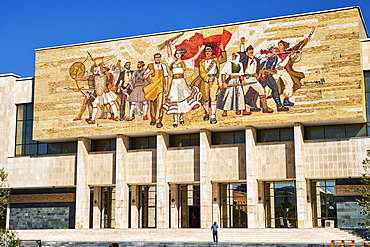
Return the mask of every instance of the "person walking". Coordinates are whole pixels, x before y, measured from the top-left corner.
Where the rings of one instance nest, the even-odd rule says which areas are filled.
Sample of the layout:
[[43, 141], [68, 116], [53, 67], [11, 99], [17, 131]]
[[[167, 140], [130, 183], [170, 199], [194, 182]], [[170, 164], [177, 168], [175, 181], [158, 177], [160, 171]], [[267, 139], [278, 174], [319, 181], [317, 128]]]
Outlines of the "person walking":
[[118, 243], [113, 243], [108, 246], [110, 247], [120, 247]]
[[218, 243], [218, 231], [219, 225], [218, 227], [217, 222], [214, 222], [211, 227], [211, 229], [213, 236], [213, 241], [217, 243]]

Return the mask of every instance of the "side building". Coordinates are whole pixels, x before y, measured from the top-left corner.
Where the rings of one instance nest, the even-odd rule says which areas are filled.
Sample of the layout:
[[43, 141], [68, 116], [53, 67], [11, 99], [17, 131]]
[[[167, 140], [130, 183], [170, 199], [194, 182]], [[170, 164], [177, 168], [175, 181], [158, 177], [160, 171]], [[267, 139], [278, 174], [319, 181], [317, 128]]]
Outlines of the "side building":
[[41, 49], [36, 50], [35, 78], [22, 78], [13, 74], [0, 75], [0, 113], [4, 116], [0, 123], [0, 164], [8, 173], [11, 193], [4, 225], [13, 229], [168, 228], [207, 228], [215, 220], [224, 228], [301, 228], [332, 227], [344, 229], [359, 229], [362, 225], [362, 215], [355, 199], [361, 197], [357, 191], [363, 171], [362, 162], [370, 145], [369, 110], [368, 95], [370, 91], [370, 41], [358, 7], [342, 9], [175, 32]]

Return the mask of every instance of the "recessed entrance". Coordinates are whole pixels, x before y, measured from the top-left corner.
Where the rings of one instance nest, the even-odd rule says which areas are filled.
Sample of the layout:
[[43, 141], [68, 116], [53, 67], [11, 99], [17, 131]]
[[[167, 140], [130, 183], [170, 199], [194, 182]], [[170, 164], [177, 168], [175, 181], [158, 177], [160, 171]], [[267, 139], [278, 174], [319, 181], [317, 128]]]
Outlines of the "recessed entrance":
[[201, 217], [200, 210], [200, 185], [179, 185], [179, 223], [180, 228], [200, 228]]

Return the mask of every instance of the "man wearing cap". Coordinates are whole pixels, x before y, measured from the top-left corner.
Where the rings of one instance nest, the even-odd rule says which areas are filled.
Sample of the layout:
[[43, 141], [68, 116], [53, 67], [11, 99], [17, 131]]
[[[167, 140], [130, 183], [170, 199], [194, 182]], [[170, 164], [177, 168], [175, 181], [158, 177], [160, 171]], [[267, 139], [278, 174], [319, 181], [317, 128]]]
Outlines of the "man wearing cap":
[[200, 62], [199, 67], [199, 75], [202, 80], [201, 86], [201, 90], [203, 98], [203, 102], [202, 102], [205, 113], [203, 120], [208, 121], [209, 119], [211, 124], [216, 124], [217, 122], [216, 118], [217, 102], [216, 97], [219, 92], [220, 86], [218, 79], [220, 72], [220, 64], [226, 62], [227, 58], [226, 53], [222, 44], [220, 46], [221, 52], [220, 56], [216, 57], [213, 53], [213, 49], [209, 46], [205, 48], [205, 58]]
[[306, 37], [301, 41], [292, 47], [290, 49], [290, 43], [283, 40], [280, 40], [276, 49], [277, 55], [281, 61], [286, 61], [282, 63], [284, 66], [277, 66], [277, 73], [273, 76], [277, 83], [277, 85], [281, 85], [283, 89], [282, 93], [284, 97], [283, 105], [288, 106], [294, 106], [294, 103], [289, 100], [293, 95], [293, 92], [301, 87], [301, 80], [305, 77], [303, 73], [294, 70], [293, 65], [297, 60], [297, 56], [296, 52], [301, 52], [304, 47], [310, 39], [312, 35], [312, 33]]
[[251, 88], [255, 90], [254, 95], [256, 91], [260, 99], [260, 103], [263, 109], [262, 112], [265, 113], [271, 113], [274, 111], [269, 107], [267, 106], [266, 95], [263, 87], [257, 80], [258, 74], [261, 68], [260, 60], [254, 56], [254, 47], [251, 45], [245, 49], [244, 47], [245, 43], [241, 40], [242, 41], [241, 46], [241, 52], [239, 52], [240, 56], [240, 61], [243, 65], [244, 71], [244, 79], [247, 84], [244, 88], [245, 96], [245, 103], [250, 105], [250, 111], [256, 112], [261, 111], [260, 108], [256, 107], [256, 102], [250, 98], [257, 100], [257, 95], [254, 97], [250, 97], [251, 93], [247, 94], [248, 90]]
[[261, 56], [261, 62], [263, 65], [262, 71], [260, 72], [262, 76], [259, 76], [260, 80], [261, 83], [264, 88], [267, 86], [271, 89], [271, 95], [275, 102], [277, 107], [277, 111], [289, 111], [289, 108], [285, 107], [281, 102], [277, 84], [273, 76], [276, 72], [276, 68], [279, 66], [285, 66], [284, 61], [280, 60], [276, 53], [276, 48], [273, 44], [269, 46], [267, 51], [261, 51], [262, 55]]

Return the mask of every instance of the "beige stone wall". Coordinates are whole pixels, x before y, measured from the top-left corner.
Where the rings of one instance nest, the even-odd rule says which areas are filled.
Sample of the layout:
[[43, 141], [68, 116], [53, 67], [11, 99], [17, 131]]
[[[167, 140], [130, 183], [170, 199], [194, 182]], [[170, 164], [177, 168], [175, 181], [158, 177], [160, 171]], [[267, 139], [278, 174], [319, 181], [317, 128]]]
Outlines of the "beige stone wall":
[[303, 162], [306, 167], [306, 177], [318, 179], [323, 178], [329, 178], [333, 177], [337, 178], [360, 177], [363, 172], [362, 161], [366, 156], [366, 150], [369, 149], [370, 143], [370, 138], [353, 138], [348, 140], [331, 140], [313, 141], [305, 141], [304, 148]]
[[14, 96], [17, 88], [13, 86], [19, 77], [13, 74], [6, 74], [4, 75], [0, 75], [0, 98], [1, 102], [0, 107], [0, 113], [3, 117], [0, 123], [0, 136], [2, 141], [0, 143], [0, 167], [7, 167], [7, 158], [15, 156], [15, 141], [16, 115], [16, 108]]
[[363, 70], [370, 70], [370, 39], [367, 39], [362, 42], [362, 48]]
[[264, 180], [280, 180], [291, 179], [295, 178], [295, 171], [294, 148], [294, 142], [286, 142], [284, 143], [260, 143], [256, 145], [255, 151], [254, 158], [257, 165], [258, 172], [257, 179]]
[[168, 163], [167, 174], [168, 172], [168, 182], [187, 182], [192, 183], [195, 181], [199, 182], [200, 177], [199, 154], [199, 146], [194, 147], [174, 148], [169, 148], [167, 155]]
[[8, 182], [11, 188], [22, 187], [71, 187], [75, 186], [75, 155], [62, 155], [60, 156], [36, 157], [30, 158], [29, 156], [12, 158], [8, 158], [8, 165], [6, 169], [8, 173]]
[[156, 173], [157, 168], [156, 161], [156, 150], [139, 150], [137, 151], [129, 151], [127, 161], [128, 159], [127, 170], [129, 173], [127, 176], [127, 184], [139, 184], [144, 185], [149, 184], [156, 183], [157, 174]]
[[210, 181], [237, 181], [242, 180], [246, 181], [246, 174], [245, 151], [245, 145], [241, 144], [236, 145], [213, 145], [210, 151], [210, 158], [209, 162], [210, 166]]
[[[247, 45], [254, 45], [256, 53], [272, 44], [277, 44], [282, 38], [293, 46], [303, 39], [315, 28], [314, 34], [304, 49], [303, 55], [294, 63], [294, 69], [304, 73], [305, 77], [301, 82], [303, 86], [295, 92], [292, 98], [296, 105], [287, 112], [276, 112], [276, 107], [272, 99], [268, 99], [268, 104], [275, 110], [273, 114], [254, 113], [250, 116], [241, 117], [232, 113], [226, 118], [221, 117], [221, 111], [217, 112], [218, 121], [217, 127], [240, 125], [269, 124], [290, 122], [323, 121], [333, 120], [364, 119], [361, 53], [361, 40], [364, 30], [357, 7], [342, 10], [323, 12], [314, 14], [272, 19], [235, 25], [229, 25], [207, 28], [201, 28], [187, 31], [177, 40], [175, 45], [190, 38], [196, 33], [200, 33], [205, 37], [222, 34], [223, 30], [229, 31], [232, 35], [230, 40], [226, 47], [228, 55], [239, 50], [239, 41], [241, 37], [245, 37]], [[149, 125], [149, 121], [145, 121], [137, 117], [133, 122], [118, 122], [102, 119], [97, 120], [97, 124], [89, 125], [84, 121], [73, 121], [80, 109], [84, 97], [79, 93], [66, 88], [88, 87], [87, 82], [75, 82], [69, 75], [70, 66], [76, 62], [84, 62], [87, 72], [93, 64], [87, 54], [87, 50], [95, 57], [104, 56], [104, 59], [114, 58], [107, 63], [107, 67], [114, 64], [119, 60], [132, 62], [132, 68], [135, 69], [137, 61], [142, 60], [147, 64], [153, 61], [153, 54], [158, 52], [157, 45], [180, 33], [175, 32], [162, 34], [69, 46], [36, 50], [35, 92], [35, 109], [34, 138], [38, 140], [85, 136], [111, 135], [123, 133], [144, 132], [156, 132], [158, 128]], [[180, 126], [176, 129], [198, 129], [211, 127], [210, 123], [202, 120], [203, 111], [199, 110], [185, 114], [185, 124]], [[188, 85], [198, 73], [197, 69], [187, 69], [185, 76]], [[165, 114], [163, 131], [172, 130], [172, 116]], [[163, 59], [167, 53], [162, 50]], [[83, 117], [88, 117], [86, 111]]]
[[32, 94], [33, 90], [32, 88], [33, 82], [32, 78], [24, 78], [20, 79], [19, 76], [12, 74], [5, 74], [0, 76], [0, 98], [1, 102], [0, 109], [0, 114], [4, 117], [0, 123], [0, 135], [2, 140], [5, 140], [0, 143], [0, 167], [7, 167], [7, 157], [15, 157], [15, 143], [16, 123], [16, 119], [17, 104], [23, 104], [32, 102]]
[[19, 104], [30, 103], [32, 102], [33, 82], [33, 78], [23, 78], [15, 81], [15, 84], [16, 90], [14, 93], [14, 100], [15, 104]]
[[115, 157], [113, 153], [99, 153], [95, 154], [91, 153], [90, 152], [88, 164], [89, 162], [88, 177], [88, 183], [90, 186], [93, 185], [108, 185], [115, 184], [114, 178], [115, 170], [114, 161], [114, 157]]
[[[303, 163], [306, 169], [306, 178], [311, 179], [359, 177], [363, 172], [361, 163], [370, 144], [370, 138], [353, 138], [344, 140], [329, 140], [305, 141], [303, 145]], [[75, 156], [71, 155], [66, 156], [37, 157], [33, 158], [27, 157], [10, 158], [6, 167], [9, 174], [9, 183], [11, 187], [75, 186]], [[256, 180], [284, 180], [295, 179], [294, 148], [294, 142], [284, 143], [260, 143], [256, 145], [256, 151], [253, 157], [257, 165]], [[212, 146], [210, 160], [211, 168], [209, 177], [211, 181], [224, 181], [229, 182], [246, 180], [245, 145], [240, 144], [236, 145]], [[199, 147], [190, 147], [188, 148], [171, 148], [168, 152], [167, 183], [199, 182]], [[129, 152], [127, 182], [129, 184], [149, 184], [156, 183], [156, 151], [140, 150]], [[114, 156], [113, 152], [104, 154], [89, 154], [88, 161], [88, 185], [99, 186], [114, 184], [115, 173]]]

